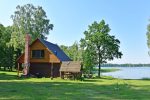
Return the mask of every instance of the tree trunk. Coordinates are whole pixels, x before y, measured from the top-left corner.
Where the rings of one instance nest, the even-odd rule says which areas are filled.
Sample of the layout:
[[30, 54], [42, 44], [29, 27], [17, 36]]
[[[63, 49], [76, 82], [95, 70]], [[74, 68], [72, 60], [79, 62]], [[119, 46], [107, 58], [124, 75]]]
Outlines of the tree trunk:
[[101, 62], [100, 58], [101, 54], [100, 53], [100, 49], [97, 51], [99, 51], [98, 54], [99, 52], [98, 56], [99, 60], [98, 65], [99, 68], [98, 73], [98, 77], [100, 78], [101, 66]]
[[92, 74], [92, 70], [90, 65], [89, 75], [90, 74]]
[[6, 66], [4, 66], [4, 71], [6, 71]]
[[10, 70], [12, 73], [12, 66], [10, 66]]
[[100, 61], [98, 67], [99, 67], [98, 74], [99, 79], [100, 78], [101, 66]]

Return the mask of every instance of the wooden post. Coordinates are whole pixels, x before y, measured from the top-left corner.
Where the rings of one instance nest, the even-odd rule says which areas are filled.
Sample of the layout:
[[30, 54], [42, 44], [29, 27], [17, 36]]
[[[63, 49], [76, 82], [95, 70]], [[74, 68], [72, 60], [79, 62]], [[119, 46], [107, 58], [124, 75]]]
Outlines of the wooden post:
[[61, 70], [60, 73], [60, 78], [62, 78], [61, 75]]
[[17, 74], [18, 78], [19, 76], [19, 70], [20, 64], [18, 62]]
[[51, 68], [51, 80], [53, 80], [53, 63], [52, 61]]

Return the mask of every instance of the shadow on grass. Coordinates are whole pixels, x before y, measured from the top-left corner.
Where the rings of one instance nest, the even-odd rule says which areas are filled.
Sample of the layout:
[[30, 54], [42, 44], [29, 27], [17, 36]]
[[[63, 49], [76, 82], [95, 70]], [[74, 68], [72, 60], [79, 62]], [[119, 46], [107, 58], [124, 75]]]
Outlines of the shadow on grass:
[[103, 81], [97, 78], [98, 79], [84, 79], [84, 82], [103, 82]]
[[99, 78], [98, 77], [90, 78], [92, 79], [88, 78], [90, 79], [86, 78], [83, 80], [86, 82], [103, 82], [103, 79], [109, 80], [113, 80], [117, 78], [114, 78], [110, 76], [111, 77], [107, 76], [103, 76]]
[[114, 78], [110, 76], [104, 76], [98, 79], [102, 79], [113, 80], [118, 78]]
[[23, 100], [30, 99], [40, 99], [45, 100], [49, 99], [54, 100], [75, 100], [77, 99], [82, 100], [80, 99], [87, 100], [103, 100], [128, 99], [144, 100], [148, 100], [150, 97], [150, 91], [143, 89], [144, 88], [149, 88], [150, 90], [150, 86], [143, 86], [142, 85], [142, 89], [136, 89], [136, 87], [132, 86], [127, 86], [126, 84], [122, 84], [118, 85], [118, 84], [102, 85], [93, 83], [79, 82], [57, 82], [53, 81], [47, 82], [29, 82], [23, 81], [21, 82], [0, 82], [0, 90], [1, 96], [0, 94], [0, 99], [25, 99]]
[[[0, 80], [20, 80], [29, 79], [31, 77], [27, 78], [22, 78], [17, 76], [17, 71], [15, 76], [14, 72], [2, 71], [1, 70], [0, 76]], [[12, 73], [14, 74], [11, 74]]]
[[[18, 79], [17, 75], [11, 75], [4, 72], [5, 73], [0, 73], [0, 80], [13, 80]], [[9, 73], [9, 72], [8, 71], [8, 73]]]

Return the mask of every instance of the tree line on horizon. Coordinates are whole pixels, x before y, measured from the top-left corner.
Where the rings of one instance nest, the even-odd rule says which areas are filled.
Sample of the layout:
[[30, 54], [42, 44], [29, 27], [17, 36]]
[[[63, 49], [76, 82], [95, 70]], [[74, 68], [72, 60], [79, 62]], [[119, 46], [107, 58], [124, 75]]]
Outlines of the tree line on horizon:
[[[32, 41], [36, 39], [37, 38], [41, 38], [46, 40], [47, 37], [46, 37], [53, 28], [54, 24], [51, 24], [49, 19], [47, 19], [46, 13], [41, 6], [39, 6], [35, 7], [35, 6], [31, 4], [27, 4], [22, 6], [18, 5], [16, 8], [16, 10], [12, 16], [11, 14], [11, 18], [13, 22], [13, 25], [6, 27], [4, 27], [1, 23], [0, 26], [0, 57], [1, 55], [0, 64], [0, 68], [4, 68], [5, 71], [8, 67], [8, 69], [11, 70], [16, 66], [16, 60], [24, 51], [24, 47], [25, 41], [24, 37], [27, 33], [31, 34], [32, 38]], [[99, 67], [98, 74], [99, 78], [100, 77], [101, 65], [105, 63], [109, 60], [113, 60], [115, 58], [121, 58], [122, 54], [123, 53], [119, 51], [120, 45], [120, 41], [114, 36], [109, 34], [110, 30], [108, 23], [107, 25], [104, 20], [99, 21], [101, 22], [94, 21], [90, 26], [89, 24], [88, 29], [83, 32], [85, 38], [81, 38], [79, 42], [75, 42], [70, 46], [60, 45], [61, 48], [72, 60], [77, 61], [81, 61], [83, 65], [84, 72], [90, 74], [91, 74], [94, 67], [97, 66]]]
[[102, 64], [102, 67], [150, 67], [150, 64], [112, 64], [106, 63], [108, 64]]

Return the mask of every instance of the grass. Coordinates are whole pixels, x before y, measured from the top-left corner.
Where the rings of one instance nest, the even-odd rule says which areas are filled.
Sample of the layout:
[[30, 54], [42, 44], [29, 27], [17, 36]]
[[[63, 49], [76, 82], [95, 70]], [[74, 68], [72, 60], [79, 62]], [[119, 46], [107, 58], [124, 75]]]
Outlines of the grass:
[[101, 69], [101, 72], [105, 73], [106, 72], [114, 72], [119, 70], [121, 69], [113, 68], [104, 68], [106, 69]]
[[[102, 68], [101, 71], [103, 73], [110, 72], [114, 72], [122, 69], [112, 68]], [[98, 71], [98, 68], [95, 68], [94, 71]]]
[[49, 78], [34, 78], [20, 79], [16, 77], [17, 73], [13, 72], [6, 72], [0, 71], [0, 99], [7, 99], [12, 100], [16, 99], [29, 100], [48, 100], [46, 99], [53, 100], [123, 100], [121, 99], [128, 100], [149, 100], [150, 96], [150, 80], [126, 80], [116, 79], [109, 77], [103, 77], [100, 79], [87, 79], [83, 81], [63, 80], [59, 78], [54, 78], [54, 80], [50, 80]]

